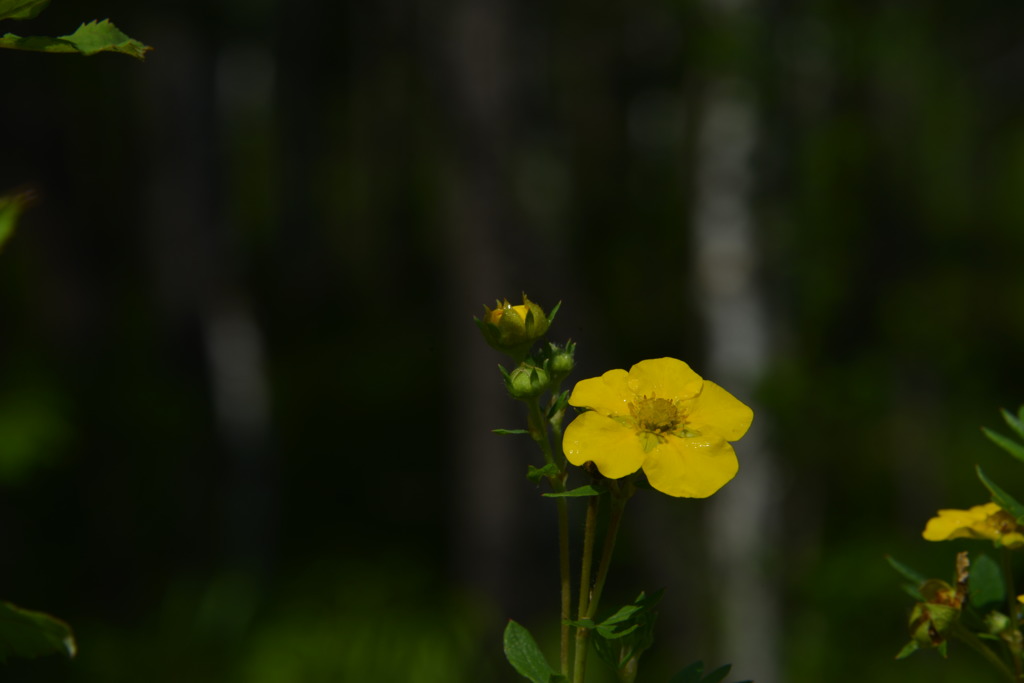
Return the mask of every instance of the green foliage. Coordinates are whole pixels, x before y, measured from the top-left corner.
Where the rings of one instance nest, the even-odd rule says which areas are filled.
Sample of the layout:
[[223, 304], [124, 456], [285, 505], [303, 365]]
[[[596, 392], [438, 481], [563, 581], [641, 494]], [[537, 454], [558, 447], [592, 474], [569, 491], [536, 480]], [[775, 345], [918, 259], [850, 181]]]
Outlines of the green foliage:
[[565, 681], [565, 677], [552, 669], [532, 636], [527, 629], [513, 620], [509, 621], [504, 633], [504, 650], [506, 657], [515, 670], [523, 676], [534, 683], [557, 683]]
[[25, 209], [31, 202], [31, 192], [24, 191], [3, 196], [0, 196], [0, 251], [8, 239], [12, 236], [18, 220]]
[[533, 465], [528, 465], [527, 478], [531, 481], [538, 482], [542, 479], [555, 476], [559, 474], [559, 468], [553, 463], [549, 463], [539, 468]]
[[985, 475], [980, 466], [976, 466], [977, 475], [979, 479], [991, 493], [993, 501], [1003, 509], [1014, 517], [1018, 524], [1024, 523], [1024, 506], [1009, 494], [993, 482]]
[[33, 18], [41, 12], [48, 5], [50, 0], [0, 0], [0, 20], [7, 19], [13, 19], [20, 20]]
[[604, 491], [600, 488], [590, 485], [585, 485], [574, 489], [566, 491], [541, 494], [545, 497], [557, 498], [560, 497], [588, 497], [601, 495]]
[[981, 610], [995, 603], [1000, 603], [1006, 600], [1006, 586], [999, 564], [989, 556], [985, 554], [981, 554], [972, 561], [969, 577], [969, 601], [972, 606]]
[[[720, 683], [731, 670], [731, 665], [727, 664], [720, 667], [711, 672], [707, 676], [703, 676], [704, 668], [704, 663], [701, 661], [696, 661], [689, 665], [674, 676], [669, 683]], [[753, 683], [750, 681], [744, 681], [740, 683]]]
[[[1016, 442], [1011, 439], [989, 429], [983, 427], [983, 431], [988, 438], [1007, 452], [1019, 460], [1024, 461], [1024, 445]], [[1024, 405], [1019, 409], [1017, 417], [1005, 410], [1001, 411], [1003, 417], [1006, 422], [1021, 439], [1024, 440]]]
[[663, 591], [659, 590], [649, 597], [642, 591], [632, 603], [623, 607], [611, 616], [593, 627], [598, 637], [594, 641], [595, 650], [601, 659], [617, 671], [634, 670], [640, 657], [653, 643], [653, 631], [657, 613], [654, 609], [661, 598]]
[[920, 586], [927, 581], [927, 577], [892, 557], [887, 555], [886, 559], [893, 568], [911, 583], [904, 584], [903, 588], [913, 599], [920, 601], [924, 599], [920, 592]]
[[23, 609], [6, 602], [0, 602], [0, 662], [4, 662], [10, 657], [35, 657], [52, 654], [63, 654], [72, 658], [76, 651], [76, 646], [70, 627], [64, 622], [45, 613]]
[[[146, 52], [152, 48], [126, 35], [107, 19], [82, 24], [72, 33], [56, 37], [40, 36], [21, 36], [9, 33], [0, 36], [0, 48], [57, 53], [77, 53], [87, 56], [103, 52], [114, 52], [128, 55], [138, 59], [143, 59]], [[0, 0], [0, 19], [29, 19], [38, 15], [47, 5], [50, 0]]]

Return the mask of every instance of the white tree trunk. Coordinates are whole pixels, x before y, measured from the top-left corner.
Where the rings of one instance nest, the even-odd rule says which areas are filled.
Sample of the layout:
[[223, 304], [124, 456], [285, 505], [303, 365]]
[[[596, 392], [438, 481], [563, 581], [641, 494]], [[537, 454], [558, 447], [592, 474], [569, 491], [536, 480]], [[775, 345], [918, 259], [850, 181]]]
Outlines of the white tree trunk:
[[[751, 155], [757, 139], [756, 105], [740, 84], [721, 80], [708, 90], [698, 127], [694, 228], [696, 291], [705, 316], [709, 353], [706, 375], [748, 403], [763, 372], [768, 348], [767, 314], [755, 278], [758, 259], [752, 203]], [[755, 420], [750, 432], [735, 446], [741, 463], [738, 477], [710, 500], [711, 510], [707, 520], [712, 574], [718, 582], [714, 589], [719, 615], [721, 657], [734, 665], [732, 678], [750, 678], [762, 683], [774, 683], [780, 679], [779, 643], [780, 621], [777, 585], [765, 570], [765, 560], [777, 547], [777, 475], [775, 465], [763, 442], [765, 416], [753, 405]]]

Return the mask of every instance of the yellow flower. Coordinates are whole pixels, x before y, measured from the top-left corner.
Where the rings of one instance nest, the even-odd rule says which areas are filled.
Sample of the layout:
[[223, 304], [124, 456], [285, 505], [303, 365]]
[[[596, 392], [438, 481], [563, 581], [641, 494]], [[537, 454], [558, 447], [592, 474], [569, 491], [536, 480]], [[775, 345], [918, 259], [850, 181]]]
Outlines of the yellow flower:
[[569, 399], [571, 405], [591, 409], [577, 417], [564, 431], [563, 448], [568, 461], [576, 466], [592, 461], [604, 477], [616, 479], [631, 475], [642, 467], [652, 487], [672, 496], [700, 498], [712, 495], [735, 476], [739, 465], [730, 442], [738, 440], [747, 432], [753, 416], [752, 410], [716, 384], [702, 379], [684, 362], [670, 357], [637, 362], [628, 372], [621, 369], [610, 370], [600, 377], [581, 380], [575, 387]]
[[984, 539], [993, 541], [997, 546], [1001, 545], [1013, 549], [1024, 546], [1024, 528], [1018, 525], [1013, 517], [995, 503], [989, 503], [973, 507], [968, 510], [945, 509], [938, 512], [938, 516], [929, 520], [923, 533], [924, 539], [932, 541], [938, 541], [962, 538]]

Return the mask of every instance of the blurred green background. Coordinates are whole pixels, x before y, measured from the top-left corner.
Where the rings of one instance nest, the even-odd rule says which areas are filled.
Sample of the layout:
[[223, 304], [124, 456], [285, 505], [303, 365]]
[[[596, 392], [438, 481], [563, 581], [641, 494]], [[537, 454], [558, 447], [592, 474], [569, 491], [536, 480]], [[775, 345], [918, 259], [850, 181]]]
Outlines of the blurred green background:
[[[897, 663], [910, 602], [883, 558], [887, 552], [933, 576], [950, 576], [954, 550], [981, 544], [925, 544], [919, 533], [936, 508], [973, 506], [988, 498], [972, 473], [975, 462], [1012, 493], [1024, 494], [1018, 466], [982, 438], [978, 426], [1002, 427], [997, 411], [1024, 403], [1024, 41], [1024, 6], [1014, 2], [535, 2], [522, 0], [333, 2], [64, 0], [31, 22], [5, 24], [4, 31], [58, 35], [107, 15], [129, 35], [155, 47], [143, 64], [114, 54], [87, 58], [4, 51], [2, 191], [28, 185], [40, 196], [0, 259], [0, 598], [69, 620], [80, 642], [77, 660], [12, 661], [0, 676], [8, 681], [437, 682], [517, 680], [501, 659], [500, 632], [511, 616], [554, 643], [557, 589], [553, 510], [522, 475], [535, 456], [528, 445], [488, 431], [521, 423], [471, 319], [497, 298], [527, 294], [546, 308], [564, 302], [551, 337], [579, 342], [577, 379], [663, 355], [679, 357], [755, 406], [760, 441], [738, 445], [742, 480], [755, 456], [771, 467], [766, 514], [749, 525], [766, 530], [755, 573], [771, 607], [773, 670], [735, 670], [761, 682], [989, 680], [972, 653], [956, 645], [947, 663], [928, 652]], [[608, 598], [667, 588], [660, 636], [644, 667], [654, 681], [692, 661], [739, 662], [722, 625], [711, 502], [659, 499], [652, 495], [634, 503]], [[715, 372], [716, 302], [699, 284], [737, 265], [701, 249], [711, 230], [737, 212], [760, 360], [734, 384]]]

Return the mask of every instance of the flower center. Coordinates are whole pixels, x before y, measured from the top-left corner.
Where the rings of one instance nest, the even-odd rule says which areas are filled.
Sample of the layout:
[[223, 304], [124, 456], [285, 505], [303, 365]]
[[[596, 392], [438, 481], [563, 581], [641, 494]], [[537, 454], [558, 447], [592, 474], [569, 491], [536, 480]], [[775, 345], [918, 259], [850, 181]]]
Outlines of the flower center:
[[679, 409], [671, 400], [660, 398], [643, 396], [635, 403], [630, 404], [630, 412], [639, 430], [643, 432], [651, 432], [658, 435], [677, 432], [682, 425], [684, 417]]

